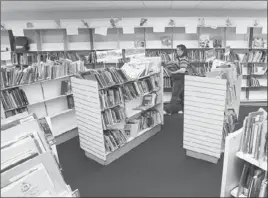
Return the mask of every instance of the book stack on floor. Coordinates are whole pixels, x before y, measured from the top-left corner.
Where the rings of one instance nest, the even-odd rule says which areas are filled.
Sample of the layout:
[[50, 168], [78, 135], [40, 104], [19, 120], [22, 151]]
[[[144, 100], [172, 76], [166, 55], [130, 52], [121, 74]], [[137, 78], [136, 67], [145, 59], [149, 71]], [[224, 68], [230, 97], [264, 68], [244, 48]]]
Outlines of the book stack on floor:
[[[82, 73], [78, 76], [71, 78], [72, 87], [74, 98], [80, 143], [80, 147], [85, 151], [86, 156], [104, 165], [106, 165], [110, 163], [138, 145], [159, 131], [163, 122], [163, 105], [162, 101], [163, 83], [163, 72], [161, 66], [161, 58], [141, 57], [137, 59], [136, 58], [125, 64], [121, 69], [109, 68], [98, 70], [92, 70]], [[156, 115], [160, 115], [161, 118], [156, 119]], [[130, 124], [135, 122], [135, 126]], [[148, 116], [152, 116], [151, 120]]]
[[24, 113], [20, 115], [16, 115], [13, 119], [9, 118], [1, 123], [1, 196], [4, 197], [59, 197], [77, 197], [79, 194], [78, 190], [72, 192], [71, 188], [65, 182], [61, 174], [61, 171], [58, 162], [57, 154], [49, 142], [48, 134], [45, 135], [44, 129], [42, 127], [35, 118], [35, 116]]
[[218, 66], [214, 64], [209, 72], [206, 72], [206, 77], [201, 77], [186, 75], [185, 77], [184, 106], [184, 133], [183, 146], [186, 150], [186, 154], [189, 156], [205, 160], [213, 163], [217, 163], [223, 150], [224, 146], [225, 137], [229, 134], [233, 132], [239, 113], [241, 81], [241, 74], [236, 63], [229, 63], [223, 62], [226, 64]]
[[253, 112], [248, 114], [243, 123], [243, 127], [226, 138], [226, 143], [224, 161], [222, 180], [221, 197], [226, 197], [231, 195], [234, 197], [267, 197], [267, 156], [268, 152], [267, 121], [267, 112], [260, 108], [257, 112]]

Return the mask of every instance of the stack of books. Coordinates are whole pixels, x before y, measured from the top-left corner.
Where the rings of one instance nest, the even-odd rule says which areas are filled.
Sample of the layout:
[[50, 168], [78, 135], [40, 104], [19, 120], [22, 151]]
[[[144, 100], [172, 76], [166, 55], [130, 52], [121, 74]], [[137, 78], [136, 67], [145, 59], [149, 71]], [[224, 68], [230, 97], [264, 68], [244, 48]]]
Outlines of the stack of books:
[[4, 110], [7, 111], [18, 108], [22, 107], [26, 107], [29, 103], [25, 93], [22, 89], [16, 88], [8, 90], [6, 90], [2, 91], [1, 94], [2, 101]]
[[110, 108], [123, 103], [123, 95], [122, 88], [120, 87], [116, 87], [112, 88], [103, 90], [100, 90], [99, 95], [100, 93], [100, 99], [101, 109], [105, 109]]
[[105, 129], [112, 127], [114, 127], [112, 126], [121, 122], [126, 118], [124, 108], [116, 106], [116, 107], [109, 109], [104, 110], [102, 113], [102, 119], [103, 125]]
[[233, 195], [236, 197], [267, 197], [267, 171], [262, 170], [253, 165], [246, 162], [244, 165], [240, 179], [239, 185], [236, 194]]
[[144, 130], [155, 126], [161, 123], [161, 117], [159, 111], [155, 109], [151, 109], [144, 112], [137, 118], [133, 121], [133, 120], [128, 122], [133, 123], [137, 123], [138, 125], [137, 131], [139, 132]]
[[268, 140], [267, 133], [267, 114], [264, 110], [260, 109], [259, 111], [250, 113], [249, 114], [245, 119], [243, 123], [243, 132], [240, 145], [240, 149], [239, 150], [244, 154], [245, 154], [258, 161], [267, 163], [267, 159], [268, 143], [267, 138]]
[[124, 131], [125, 130], [106, 130], [108, 131], [104, 131], [104, 135], [105, 145], [106, 152], [111, 152], [117, 149], [123, 145], [127, 142], [127, 138], [128, 138]]

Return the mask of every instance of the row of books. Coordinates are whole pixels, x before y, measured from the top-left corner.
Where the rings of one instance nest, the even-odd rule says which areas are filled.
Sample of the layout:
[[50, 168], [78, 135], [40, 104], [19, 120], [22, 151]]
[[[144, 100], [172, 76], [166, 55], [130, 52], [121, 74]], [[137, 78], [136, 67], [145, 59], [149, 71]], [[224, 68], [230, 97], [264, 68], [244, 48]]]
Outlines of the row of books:
[[131, 100], [138, 97], [153, 91], [156, 91], [159, 86], [159, 76], [155, 75], [154, 75], [147, 77], [134, 82], [130, 82], [125, 84], [124, 85], [122, 88], [125, 101], [126, 100]]
[[267, 63], [267, 52], [265, 51], [261, 51], [255, 50], [257, 51], [250, 51], [248, 54], [247, 52], [243, 58], [242, 62], [244, 63], [248, 62], [249, 63]]
[[9, 68], [1, 68], [1, 88], [11, 87], [14, 86], [24, 84], [29, 84], [40, 81], [44, 80], [48, 80], [57, 78], [74, 74], [78, 73], [78, 72], [83, 70], [84, 67], [82, 62], [78, 63], [77, 62], [71, 63], [65, 62], [65, 64], [56, 65], [46, 64], [41, 63], [41, 64], [28, 67], [23, 69], [19, 69], [15, 67]]
[[262, 75], [267, 74], [267, 64], [263, 64], [259, 65], [260, 64], [254, 64], [251, 68], [250, 66], [251, 70], [251, 74], [260, 75]]
[[199, 64], [195, 65], [193, 62], [188, 69], [187, 67], [188, 73], [189, 75], [196, 76], [205, 77], [208, 70], [208, 66], [204, 64], [202, 65], [203, 64]]
[[26, 105], [25, 107], [23, 107], [16, 109], [10, 110], [3, 113], [6, 115], [1, 115], [1, 117], [2, 119], [2, 116], [5, 116], [3, 118], [6, 117], [4, 118], [8, 118], [16, 115], [21, 113], [28, 112], [27, 107]]
[[128, 138], [124, 131], [125, 130], [106, 130], [108, 131], [104, 131], [104, 135], [105, 145], [106, 152], [112, 152], [120, 147], [126, 143]]
[[229, 134], [233, 132], [235, 128], [236, 123], [238, 122], [238, 118], [236, 112], [235, 113], [234, 109], [227, 109], [227, 111], [225, 111], [223, 127], [223, 139], [224, 141], [226, 136], [227, 138], [228, 134]]
[[122, 88], [120, 87], [116, 87], [112, 88], [103, 90], [100, 90], [99, 94], [101, 107], [103, 109], [110, 108], [116, 105], [122, 104], [124, 100], [123, 95]]
[[22, 107], [24, 107], [28, 105], [29, 104], [28, 101], [27, 97], [25, 93], [22, 89], [16, 88], [14, 88], [14, 89], [2, 91], [1, 94], [2, 102], [4, 110], [6, 111], [17, 108]]
[[155, 109], [151, 109], [144, 112], [137, 118], [130, 120], [125, 124], [124, 129], [125, 132], [128, 137], [130, 137], [135, 138], [138, 134], [140, 132], [148, 128], [150, 128], [155, 126], [159, 124], [161, 124], [161, 117], [159, 111]]
[[108, 68], [104, 69], [96, 70], [91, 70], [80, 74], [85, 79], [93, 80], [92, 79], [92, 78], [94, 75], [100, 87], [101, 88], [105, 88], [115, 85], [121, 84], [130, 80], [131, 80], [125, 73], [123, 70], [114, 68]]
[[252, 75], [249, 80], [250, 81], [247, 81], [248, 86], [251, 87], [260, 87], [261, 86], [258, 79], [256, 77], [252, 77]]
[[240, 178], [239, 185], [237, 190], [237, 194], [234, 195], [237, 197], [267, 197], [267, 171], [262, 170], [253, 165], [248, 163], [249, 162], [245, 162], [243, 168]]
[[172, 86], [172, 82], [170, 77], [164, 77], [163, 85], [164, 83], [163, 87], [164, 85], [164, 88], [171, 88]]
[[243, 132], [240, 144], [240, 151], [251, 156], [253, 158], [259, 161], [264, 161], [267, 163], [268, 146], [267, 125], [267, 113], [262, 109], [258, 110], [260, 111], [249, 113], [248, 115], [245, 119], [243, 123]]
[[113, 125], [117, 124], [124, 120], [126, 116], [125, 117], [125, 113], [124, 108], [120, 107], [121, 106], [117, 106], [111, 109], [106, 109], [106, 110], [102, 112], [102, 122], [104, 129], [106, 129], [110, 127], [113, 127]]

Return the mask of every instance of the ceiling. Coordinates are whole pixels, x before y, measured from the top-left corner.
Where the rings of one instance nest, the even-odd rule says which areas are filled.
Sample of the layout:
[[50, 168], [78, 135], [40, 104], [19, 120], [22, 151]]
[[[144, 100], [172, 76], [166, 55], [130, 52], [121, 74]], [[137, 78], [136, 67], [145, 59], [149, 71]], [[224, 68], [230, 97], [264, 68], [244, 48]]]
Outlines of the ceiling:
[[166, 0], [162, 1], [1, 1], [1, 12], [7, 12], [34, 11], [75, 11], [82, 10], [80, 11], [91, 10], [116, 10], [139, 9], [199, 9], [203, 10], [212, 9], [242, 9], [259, 10], [263, 10], [267, 9], [267, 1], [171, 1]]

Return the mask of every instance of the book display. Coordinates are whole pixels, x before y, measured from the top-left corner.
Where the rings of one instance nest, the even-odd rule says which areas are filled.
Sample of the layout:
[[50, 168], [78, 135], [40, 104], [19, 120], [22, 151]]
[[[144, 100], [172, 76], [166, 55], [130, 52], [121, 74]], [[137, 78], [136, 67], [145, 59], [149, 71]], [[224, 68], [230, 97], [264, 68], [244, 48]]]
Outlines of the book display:
[[65, 182], [61, 174], [61, 166], [60, 166], [54, 138], [49, 127], [44, 120], [37, 120], [35, 114], [28, 114], [27, 112], [1, 120], [1, 196], [6, 197], [24, 197], [22, 196], [32, 197], [47, 196], [45, 197], [58, 196], [66, 196], [73, 197], [74, 195], [70, 187]]
[[248, 114], [244, 121], [243, 126], [240, 130], [236, 131], [226, 138], [226, 143], [224, 160], [224, 164], [222, 176], [221, 197], [267, 197], [267, 154], [268, 150], [267, 141], [267, 112], [260, 108], [257, 112], [253, 112]]
[[163, 104], [162, 100], [163, 84], [163, 72], [161, 66], [161, 58], [147, 58], [134, 58], [129, 62], [124, 64], [122, 68], [118, 69], [114, 68], [109, 68], [97, 70], [93, 69], [82, 73], [78, 76], [72, 77], [71, 81], [77, 118], [80, 146], [85, 152], [86, 156], [104, 165], [106, 165], [112, 162], [158, 132], [159, 132], [163, 123]]
[[223, 62], [223, 64], [218, 64], [219, 60], [214, 60], [212, 66], [213, 67], [206, 67], [210, 70], [205, 73], [206, 77], [185, 75], [185, 79], [184, 104], [185, 102], [184, 113], [184, 127], [183, 148], [186, 149], [186, 154], [192, 157], [205, 160], [213, 163], [217, 163], [224, 149], [226, 136], [233, 132], [236, 123], [238, 119], [240, 103], [241, 75], [240, 67], [239, 63], [233, 62]]

